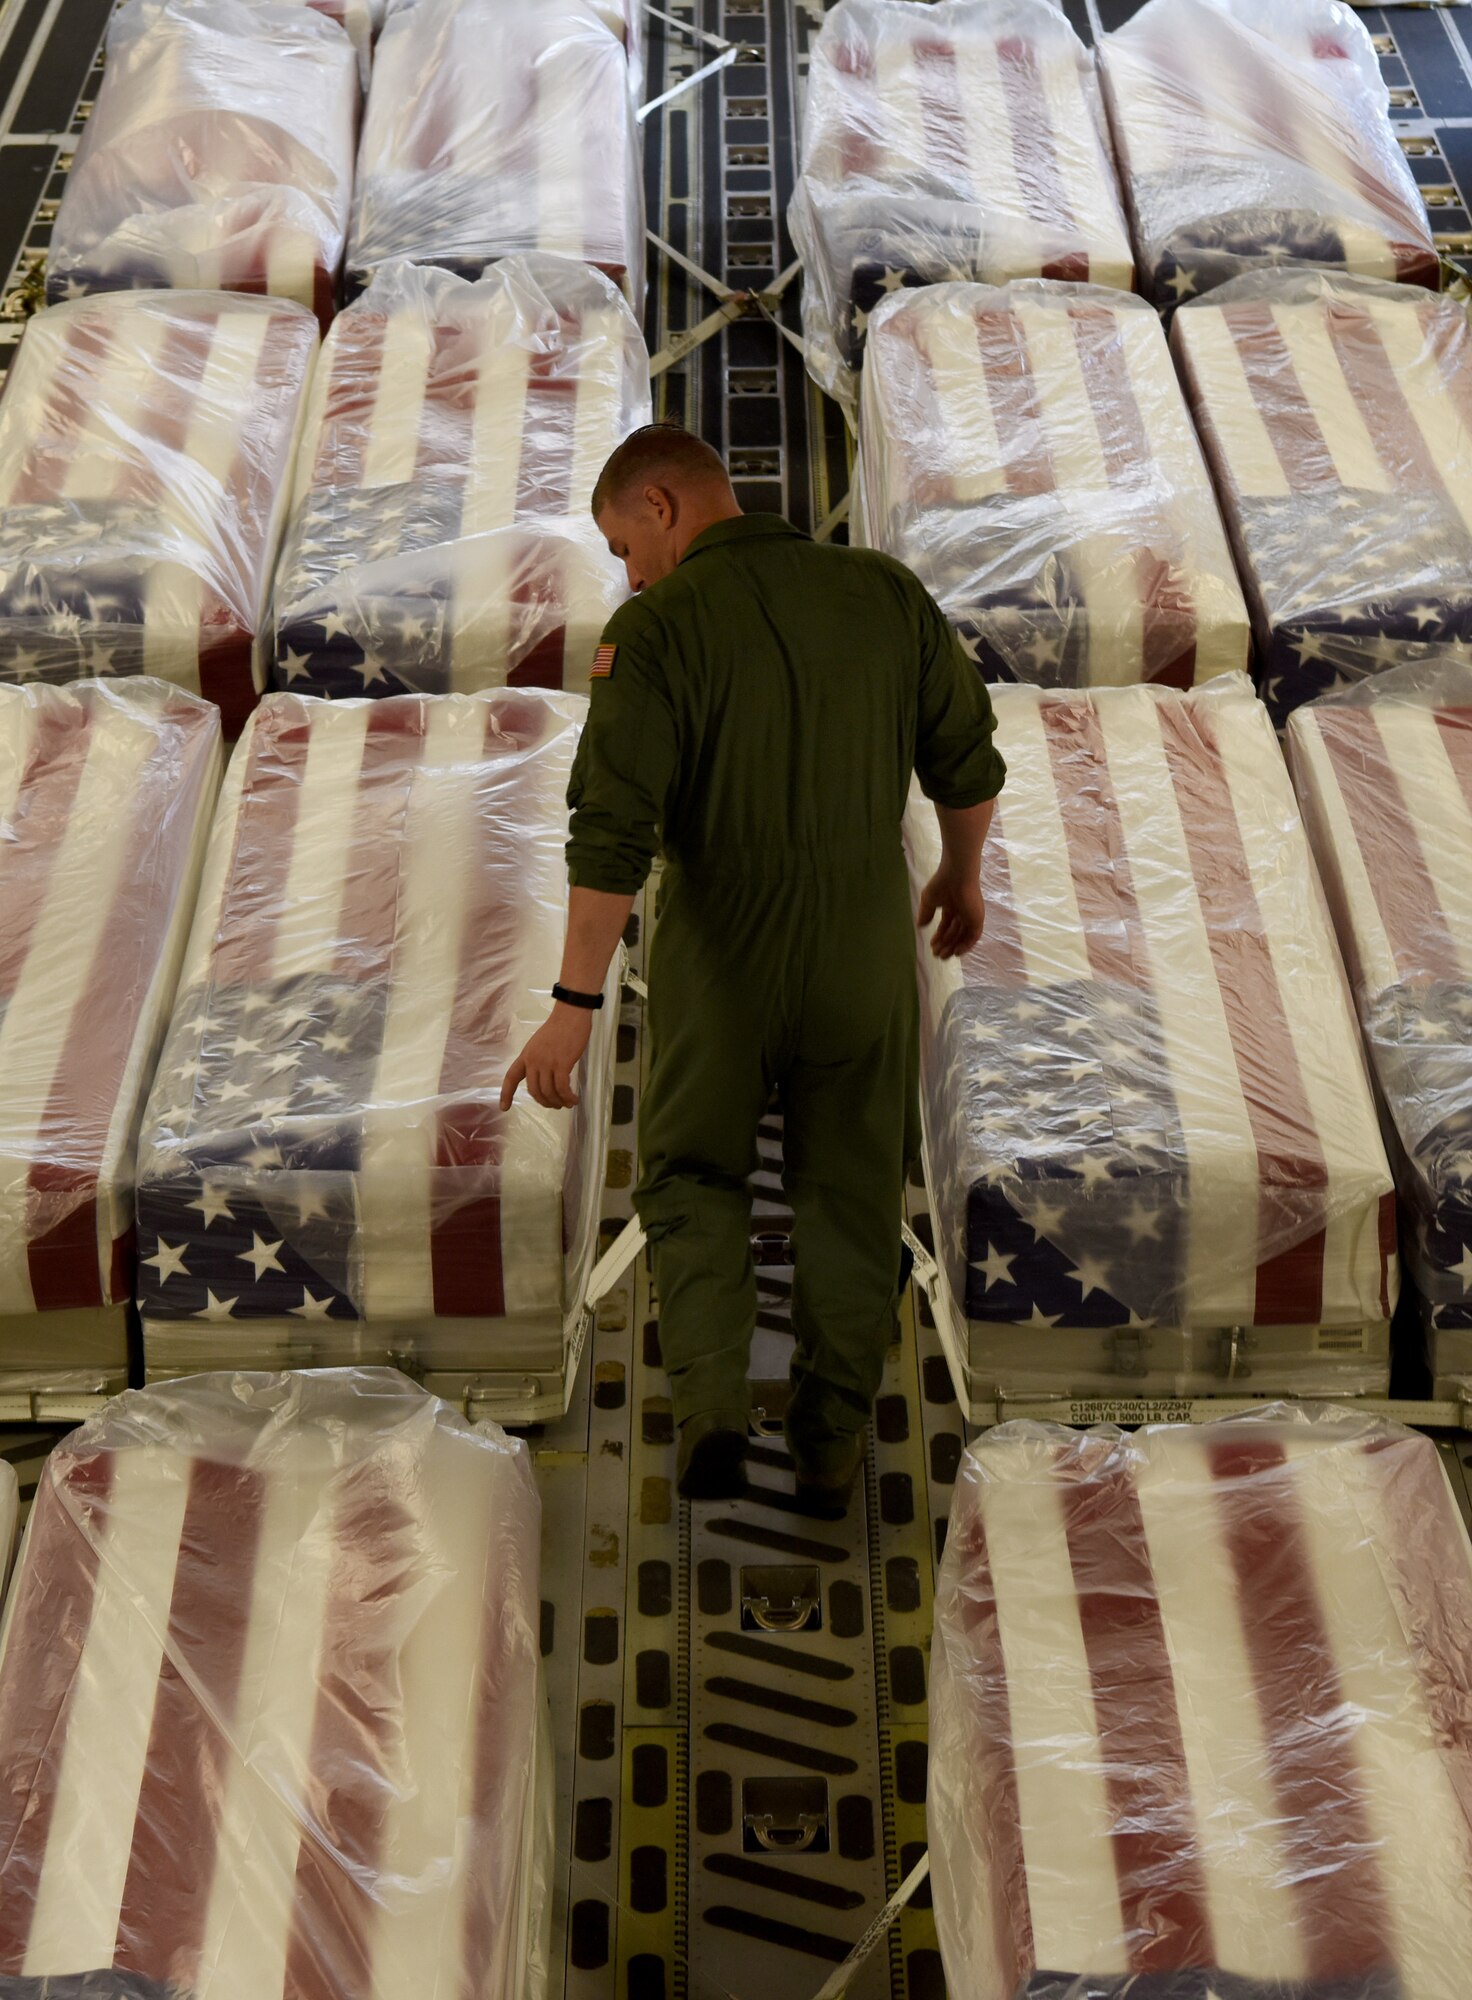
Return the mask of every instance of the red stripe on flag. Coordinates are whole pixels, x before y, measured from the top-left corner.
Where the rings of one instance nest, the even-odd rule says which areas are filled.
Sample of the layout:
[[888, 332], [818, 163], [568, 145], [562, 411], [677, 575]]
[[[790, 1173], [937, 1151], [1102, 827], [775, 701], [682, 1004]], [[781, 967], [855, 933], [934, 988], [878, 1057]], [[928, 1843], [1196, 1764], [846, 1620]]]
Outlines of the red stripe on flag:
[[1134, 558], [1142, 605], [1142, 679], [1185, 689], [1193, 683], [1197, 629], [1196, 608], [1185, 572], [1185, 556], [1175, 524], [1156, 502], [1154, 455], [1130, 375], [1119, 318], [1113, 310], [1092, 304], [1070, 307], [1074, 336], [1111, 487], [1127, 492], [1137, 544]]
[[1085, 1435], [1065, 1446], [1057, 1466], [1067, 1539], [1090, 1678], [1129, 1966], [1137, 1974], [1165, 1973], [1217, 1963], [1206, 1881], [1169, 1651], [1127, 1445]]
[[219, 706], [227, 736], [237, 735], [260, 697], [255, 682], [255, 644], [265, 617], [270, 566], [275, 554], [278, 496], [290, 480], [298, 404], [304, 392], [315, 341], [315, 327], [301, 315], [272, 312], [257, 358], [254, 376], [239, 392], [246, 415], [239, 427], [231, 464], [220, 498], [221, 517], [213, 530], [234, 554], [228, 595], [206, 588], [202, 595], [200, 660], [201, 692]]
[[974, 1500], [966, 1500], [963, 1520], [952, 1519], [951, 1537], [959, 1537], [960, 1564], [959, 1623], [968, 1643], [968, 1656], [951, 1677], [957, 1696], [972, 1711], [971, 1748], [973, 1768], [960, 1776], [969, 1800], [978, 1806], [969, 1850], [987, 1857], [994, 1946], [1004, 1992], [1020, 1991], [1037, 1960], [1028, 1888], [1007, 1673], [988, 1545], [980, 1510]]
[[232, 1736], [252, 1605], [253, 1581], [266, 1493], [263, 1476], [248, 1468], [195, 1457], [189, 1468], [189, 1486], [176, 1561], [171, 1605], [119, 1919], [113, 1966], [186, 1993], [197, 1988], [217, 1851], [218, 1821], [233, 1750]]
[[1044, 249], [1040, 272], [1044, 279], [1080, 281], [1089, 278], [1088, 252], [1076, 247], [1080, 230], [1058, 163], [1050, 110], [1035, 48], [1019, 37], [1009, 35], [997, 43], [997, 56], [1010, 127], [1015, 170], [1030, 220]]
[[985, 924], [982, 938], [962, 962], [968, 976], [973, 965], [981, 982], [1010, 988], [1029, 985], [1022, 945], [1016, 898], [1007, 853], [1007, 809], [1000, 797], [996, 802], [992, 824], [982, 853], [981, 879], [985, 908]]
[[386, 314], [365, 309], [360, 302], [336, 319], [325, 359], [330, 367], [310, 480], [313, 488], [348, 491], [362, 487], [367, 446], [372, 432], [372, 419], [379, 391], [388, 323]]
[[[1338, 472], [1312, 406], [1305, 394], [1269, 302], [1255, 301], [1220, 308], [1235, 341], [1251, 394], [1289, 485], [1296, 492], [1323, 490], [1339, 485]], [[1224, 453], [1230, 476], [1231, 453]]]
[[0, 1975], [22, 1975], [59, 1787], [72, 1693], [91, 1622], [99, 1562], [97, 1542], [103, 1533], [112, 1477], [112, 1454], [101, 1451], [78, 1456], [71, 1440], [60, 1445], [43, 1470], [21, 1572], [15, 1588], [8, 1639], [0, 1671]]
[[884, 128], [884, 108], [877, 89], [874, 49], [855, 23], [844, 21], [832, 48], [830, 61], [841, 79], [839, 165], [842, 178], [872, 178], [881, 171], [884, 151], [877, 136]]
[[27, 1254], [32, 1294], [40, 1311], [106, 1304], [108, 1246], [99, 1243], [97, 1188], [100, 1166], [137, 1027], [135, 1015], [117, 1007], [117, 993], [147, 993], [154, 979], [172, 911], [172, 889], [186, 872], [193, 824], [208, 766], [203, 750], [205, 715], [195, 707], [156, 739], [135, 789], [132, 818], [117, 830], [130, 855], [146, 857], [148, 867], [125, 878], [102, 931], [67, 1028], [51, 1093], [40, 1120], [36, 1153], [29, 1174]]
[[[560, 313], [557, 346], [530, 356], [514, 516], [515, 522], [533, 525], [565, 519], [571, 510], [571, 487], [579, 378], [577, 361], [582, 325], [574, 314]], [[528, 540], [513, 565], [512, 599], [518, 618], [516, 641], [524, 650], [507, 677], [511, 685], [562, 686], [568, 596], [560, 535], [545, 532]]]
[[[539, 1727], [538, 1642], [524, 1616], [509, 1616], [504, 1580], [517, 1576], [522, 1546], [536, 1546], [539, 1525], [518, 1506], [510, 1517], [519, 1531], [513, 1540], [504, 1512], [498, 1511], [496, 1537], [505, 1544], [494, 1553], [483, 1586], [480, 1652], [473, 1690], [470, 1801], [461, 1994], [467, 1997], [503, 1992], [517, 1983], [518, 1970], [511, 1958], [513, 1934], [494, 1891], [506, 1872], [507, 1827], [521, 1823], [517, 1804], [528, 1798], [531, 1781], [529, 1749]], [[462, 1586], [473, 1588], [478, 1579], [461, 1578]]]
[[409, 1618], [406, 1600], [424, 1578], [424, 1547], [405, 1497], [406, 1474], [387, 1450], [342, 1472], [336, 1484], [335, 1547], [317, 1674], [317, 1695], [302, 1816], [309, 1831], [299, 1848], [284, 1987], [291, 2000], [367, 2000], [374, 1989], [372, 1939], [380, 1913], [378, 1875], [388, 1814], [400, 1793], [395, 1754], [403, 1728], [401, 1651]]
[[43, 695], [30, 710], [32, 733], [27, 759], [11, 814], [0, 826], [0, 857], [0, 1003], [9, 1003], [22, 975], [32, 936], [50, 891], [51, 878], [91, 746], [91, 703]]
[[[56, 339], [49, 326], [34, 345], [38, 358], [45, 354], [44, 395], [38, 420], [27, 426], [27, 445], [5, 505], [15, 506], [61, 499], [76, 459], [79, 438], [97, 401], [101, 372], [109, 354], [119, 319], [97, 310], [94, 304], [79, 308], [66, 325], [61, 340], [51, 347], [42, 344]], [[28, 356], [23, 342], [11, 374], [25, 381], [29, 378]]]
[[507, 1121], [499, 1106], [499, 1087], [512, 1056], [513, 1006], [521, 970], [516, 943], [523, 919], [529, 836], [518, 837], [531, 822], [525, 793], [538, 789], [538, 759], [553, 720], [539, 704], [505, 695], [487, 703], [484, 762], [475, 787], [468, 838], [479, 858], [473, 898], [466, 912], [454, 1005], [446, 1039], [439, 1086], [441, 1102], [431, 1187], [433, 1293], [435, 1314], [498, 1316], [506, 1312], [501, 1218], [501, 1182]]
[[948, 188], [958, 194], [969, 189], [977, 199], [984, 191], [974, 189], [967, 143], [965, 118], [956, 66], [956, 51], [950, 40], [928, 35], [915, 38], [912, 48], [922, 118], [923, 140], [931, 167]]
[[349, 862], [337, 927], [335, 970], [339, 976], [365, 987], [387, 977], [393, 960], [407, 854], [404, 825], [431, 715], [428, 697], [400, 696], [374, 701], [369, 710], [348, 846]]
[[1374, 899], [1402, 979], [1460, 979], [1462, 962], [1373, 709], [1328, 705], [1315, 710], [1316, 721], [1360, 849]]
[[1097, 710], [1086, 697], [1043, 698], [1039, 707], [1068, 853], [1070, 873], [1079, 908], [1091, 969], [1097, 979], [1148, 992], [1151, 983], [1149, 957]]
[[1370, 315], [1349, 301], [1331, 296], [1325, 301], [1323, 318], [1347, 383], [1384, 468], [1396, 490], [1446, 492], [1440, 471], [1402, 388], [1378, 330]]
[[308, 754], [313, 706], [291, 695], [280, 695], [263, 711], [251, 737], [232, 847], [217, 924], [209, 977], [214, 986], [256, 985], [270, 976]]
[[1327, 1161], [1308, 1104], [1236, 813], [1211, 720], [1201, 704], [1160, 701], [1156, 711], [1233, 1050], [1236, 1071], [1258, 1155], [1259, 1246], [1254, 1323], [1313, 1324], [1320, 1318], [1328, 1183]]
[[1316, 1588], [1311, 1557], [1290, 1465], [1276, 1441], [1241, 1433], [1212, 1440], [1207, 1446], [1266, 1745], [1285, 1858], [1284, 1877], [1293, 1887], [1310, 1981], [1354, 1980], [1395, 1965], [1390, 1918], [1354, 1743], [1355, 1709], [1346, 1701]]
[[1023, 330], [1016, 316], [1008, 310], [980, 309], [975, 316], [978, 346], [985, 372], [986, 385], [1009, 492], [1031, 498], [1056, 489], [1056, 479], [1042, 417], [1041, 404], [1029, 362]]
[[1472, 815], [1472, 709], [1439, 708], [1435, 713], [1439, 739], [1466, 801], [1468, 813]]

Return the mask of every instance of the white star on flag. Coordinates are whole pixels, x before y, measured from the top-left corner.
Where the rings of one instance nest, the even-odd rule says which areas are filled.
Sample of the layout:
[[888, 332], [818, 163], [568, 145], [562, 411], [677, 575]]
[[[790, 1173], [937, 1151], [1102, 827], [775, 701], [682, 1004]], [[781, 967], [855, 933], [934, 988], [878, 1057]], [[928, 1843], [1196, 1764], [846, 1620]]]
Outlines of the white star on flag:
[[331, 1293], [319, 1300], [308, 1288], [303, 1287], [303, 1301], [300, 1306], [289, 1309], [293, 1316], [300, 1316], [307, 1319], [325, 1319], [329, 1317], [333, 1301]]
[[198, 1211], [203, 1215], [204, 1225], [207, 1229], [215, 1219], [233, 1220], [233, 1212], [223, 1194], [206, 1183], [202, 1187], [200, 1197], [186, 1205]]
[[238, 1253], [238, 1260], [247, 1262], [252, 1265], [257, 1281], [261, 1279], [267, 1270], [285, 1271], [276, 1253], [283, 1247], [283, 1238], [268, 1244], [258, 1233], [252, 1232], [252, 1247], [248, 1252]]
[[157, 1270], [160, 1283], [166, 1282], [173, 1275], [189, 1276], [189, 1270], [184, 1258], [187, 1244], [170, 1245], [160, 1236], [157, 1249], [153, 1256], [140, 1259], [141, 1264], [154, 1266]]
[[988, 1290], [998, 1284], [1012, 1282], [1011, 1274], [1016, 1255], [1004, 1256], [999, 1249], [989, 1245], [987, 1257], [975, 1266], [985, 1275]]

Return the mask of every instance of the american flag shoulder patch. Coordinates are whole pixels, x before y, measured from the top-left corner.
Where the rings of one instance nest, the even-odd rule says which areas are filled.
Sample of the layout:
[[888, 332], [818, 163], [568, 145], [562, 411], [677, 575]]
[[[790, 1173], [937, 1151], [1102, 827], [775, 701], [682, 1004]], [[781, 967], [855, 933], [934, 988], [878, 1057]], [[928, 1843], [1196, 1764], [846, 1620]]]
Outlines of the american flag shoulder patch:
[[589, 670], [590, 678], [608, 678], [612, 676], [618, 648], [616, 644], [600, 644], [595, 651], [592, 663]]

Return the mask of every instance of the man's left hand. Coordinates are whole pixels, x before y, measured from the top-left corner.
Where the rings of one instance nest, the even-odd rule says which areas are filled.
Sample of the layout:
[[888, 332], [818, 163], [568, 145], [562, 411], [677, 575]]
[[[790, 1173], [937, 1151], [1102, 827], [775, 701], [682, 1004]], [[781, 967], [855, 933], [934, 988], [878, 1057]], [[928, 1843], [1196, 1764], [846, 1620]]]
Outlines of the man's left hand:
[[536, 1103], [551, 1109], [571, 1109], [580, 1101], [572, 1086], [572, 1073], [588, 1048], [594, 1020], [591, 1011], [556, 1002], [549, 1018], [530, 1040], [507, 1073], [501, 1093], [501, 1110], [508, 1111], [523, 1080]]

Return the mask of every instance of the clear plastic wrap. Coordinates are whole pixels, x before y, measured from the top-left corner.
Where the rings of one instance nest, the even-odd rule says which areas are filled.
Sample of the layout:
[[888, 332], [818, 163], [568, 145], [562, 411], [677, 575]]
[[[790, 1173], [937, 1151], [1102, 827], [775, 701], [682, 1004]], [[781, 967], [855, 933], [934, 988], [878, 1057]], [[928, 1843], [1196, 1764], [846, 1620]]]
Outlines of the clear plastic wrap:
[[0, 400], [0, 683], [148, 673], [202, 693], [219, 707], [227, 735], [238, 732], [264, 684], [268, 593], [308, 377], [319, 339], [312, 315], [294, 304], [210, 292], [111, 293], [48, 309], [29, 321]]
[[897, 293], [877, 306], [871, 318], [862, 396], [856, 537], [905, 561], [935, 595], [986, 678], [1064, 686], [1151, 681], [1180, 687], [1250, 663], [1250, 625], [1214, 495], [1156, 314], [1144, 300], [1094, 286], [1021, 279], [1002, 289], [956, 283]]
[[497, 1102], [506, 1068], [549, 1011], [564, 938], [568, 775], [587, 703], [577, 696], [502, 689], [485, 693], [335, 702], [276, 693], [258, 709], [226, 775], [174, 1018], [146, 1115], [139, 1179], [141, 1298], [149, 1373], [279, 1356], [323, 1362], [407, 1353], [426, 1369], [560, 1368], [595, 1248], [617, 1016], [617, 967], [611, 971], [574, 1114], [545, 1110], [522, 1092], [507, 1116]]
[[[127, 1301], [133, 1288], [135, 1151], [143, 1108], [178, 975], [220, 773], [220, 722], [212, 706], [154, 679], [115, 684], [84, 681], [66, 689], [0, 687], [0, 1371], [16, 1367], [11, 1322], [85, 1312]], [[65, 1366], [65, 1327], [51, 1358]]]
[[[962, 961], [936, 961], [921, 940], [923, 1106], [937, 1251], [970, 1334], [971, 1369], [990, 1384], [1021, 1393], [1105, 1393], [1130, 1373], [1143, 1391], [1207, 1393], [1249, 1373], [1254, 1391], [1384, 1390], [1387, 1322], [1396, 1294], [1394, 1198], [1347, 986], [1287, 773], [1266, 714], [1243, 675], [1225, 675], [1187, 693], [1142, 687], [1065, 694], [1004, 685], [993, 692], [1008, 777], [982, 863], [988, 917], [982, 942]], [[916, 890], [940, 858], [934, 809], [915, 795], [905, 829]], [[1246, 1329], [1297, 1329], [1297, 1342], [1254, 1335], [1245, 1348], [1227, 1337]]]
[[801, 171], [788, 222], [804, 266], [803, 317], [811, 370], [824, 388], [846, 399], [861, 361], [869, 313], [892, 290], [953, 279], [1000, 283], [1030, 275], [1132, 289], [1133, 260], [1098, 101], [1092, 59], [1053, 0], [838, 0], [813, 44], [803, 125]]
[[363, 2000], [363, 1995], [457, 1994], [467, 2000], [540, 2000], [546, 1986], [553, 1811], [538, 1641], [540, 1509], [525, 1447], [492, 1425], [473, 1426], [391, 1369], [318, 1374], [217, 1374], [125, 1396], [60, 1443], [46, 1462], [11, 1598], [0, 1665], [0, 1978], [7, 1993], [228, 2000]]
[[1100, 44], [1100, 74], [1120, 168], [1133, 217], [1143, 287], [1162, 305], [1173, 305], [1252, 268], [1290, 260], [1335, 267], [1371, 277], [1438, 287], [1439, 263], [1422, 199], [1389, 119], [1389, 97], [1368, 29], [1340, 0], [1153, 0]]
[[383, 263], [403, 256], [474, 276], [502, 256], [535, 250], [567, 255], [596, 266], [621, 287], [640, 312], [644, 293], [644, 212], [640, 128], [636, 115], [637, 33], [627, 0], [392, 0], [378, 45], [361, 146], [348, 257], [350, 282], [361, 285]]
[[349, 214], [360, 87], [358, 66], [342, 28], [302, 0], [126, 0], [109, 27], [103, 85], [71, 166], [47, 258], [47, 298], [54, 303], [94, 292], [157, 287], [266, 293], [311, 307], [325, 327], [332, 315]]
[[306, 4], [325, 17], [338, 23], [350, 37], [358, 57], [360, 79], [365, 94], [371, 75], [373, 45], [382, 24], [384, 0], [298, 0], [298, 4]]
[[0, 1461], [0, 1606], [4, 1602], [16, 1540], [19, 1503], [18, 1479], [13, 1467], [7, 1461]]
[[334, 695], [458, 691], [509, 682], [583, 689], [602, 627], [627, 592], [622, 566], [612, 558], [588, 511], [593, 486], [606, 458], [629, 431], [651, 420], [649, 362], [640, 328], [619, 290], [598, 272], [564, 257], [508, 257], [472, 283], [446, 271], [401, 262], [385, 266], [329, 333], [314, 380], [298, 463], [295, 497], [275, 589], [276, 679], [282, 686]]
[[1435, 1373], [1472, 1379], [1472, 665], [1460, 655], [1400, 668], [1296, 711], [1286, 733], [1289, 760], [1343, 949], [1382, 1101], [1401, 1204], [1403, 1250], [1428, 1323]]
[[1462, 306], [1415, 289], [1324, 272], [1247, 274], [1176, 313], [1171, 337], [1229, 527], [1254, 623], [1263, 697], [1278, 724], [1305, 699], [1472, 637], [1472, 329]]
[[1464, 2000], [1472, 1948], [1472, 1551], [1432, 1440], [1342, 1409], [1268, 1406], [1259, 1414], [1135, 1432], [1010, 1422], [973, 1443], [960, 1465], [937, 1589], [931, 1662], [929, 1831], [937, 1931], [950, 1992], [982, 2000]]

